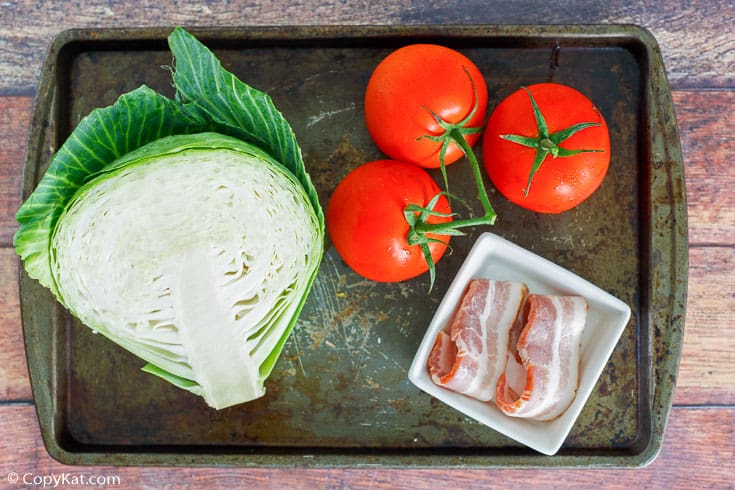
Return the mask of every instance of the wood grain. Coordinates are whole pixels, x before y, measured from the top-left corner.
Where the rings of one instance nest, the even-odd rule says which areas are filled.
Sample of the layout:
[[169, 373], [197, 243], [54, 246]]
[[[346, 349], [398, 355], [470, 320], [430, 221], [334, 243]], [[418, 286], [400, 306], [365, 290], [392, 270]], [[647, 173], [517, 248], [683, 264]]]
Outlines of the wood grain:
[[735, 320], [735, 247], [703, 247], [690, 249], [689, 287], [684, 340], [674, 403], [688, 405], [717, 404], [735, 405]]
[[358, 489], [443, 488], [484, 489], [491, 484], [497, 488], [554, 488], [563, 480], [565, 488], [602, 488], [617, 489], [640, 488], [692, 488], [733, 489], [735, 469], [735, 412], [729, 409], [717, 408], [698, 409], [682, 408], [673, 410], [661, 454], [652, 464], [642, 469], [568, 470], [561, 472], [552, 470], [421, 470], [348, 469], [344, 470], [312, 469], [165, 468], [75, 467], [64, 466], [51, 459], [43, 448], [33, 406], [22, 405], [0, 405], [0, 429], [4, 436], [0, 441], [0, 485], [11, 471], [21, 474], [46, 475], [55, 474], [117, 476], [120, 480], [120, 488], [159, 488], [165, 484], [177, 489], [200, 488], [343, 488]]
[[114, 27], [176, 25], [239, 26], [248, 25], [341, 24], [434, 24], [438, 23], [495, 24], [635, 23], [649, 29], [659, 42], [672, 85], [677, 88], [694, 86], [732, 87], [735, 82], [735, 38], [725, 26], [735, 25], [732, 3], [727, 0], [697, 0], [689, 2], [660, 2], [656, 0], [629, 2], [622, 0], [580, 2], [559, 0], [551, 10], [544, 2], [528, 0], [515, 1], [511, 9], [503, 2], [478, 0], [438, 2], [411, 0], [400, 2], [381, 0], [356, 4], [339, 0], [288, 2], [248, 2], [246, 9], [237, 2], [202, 2], [144, 1], [122, 4], [106, 0], [79, 2], [18, 0], [3, 3], [0, 26], [0, 94], [29, 93], [33, 89], [47, 44], [57, 32], [72, 27]]
[[0, 401], [30, 400], [31, 396], [20, 317], [20, 309], [17, 277], [18, 273], [18, 261], [12, 249], [6, 248], [0, 248], [0, 343], [3, 347], [0, 351]]
[[27, 400], [31, 398], [21, 325], [18, 285], [18, 260], [12, 248], [12, 236], [17, 227], [14, 215], [20, 203], [20, 190], [23, 158], [33, 98], [29, 97], [0, 97], [0, 139], [0, 199], [0, 343], [3, 347], [0, 351], [0, 400], [5, 401]]
[[732, 129], [735, 125], [735, 89], [725, 91], [676, 91], [672, 92], [679, 128], [685, 169], [689, 218], [689, 230], [690, 244], [696, 246], [702, 244], [734, 244], [735, 238], [735, 174], [732, 170], [732, 161], [735, 154], [735, 139], [732, 134]]
[[33, 97], [0, 97], [0, 148], [0, 246], [9, 246], [12, 242], [12, 237], [17, 227], [14, 217], [20, 203], [23, 156], [27, 141], [27, 136]]

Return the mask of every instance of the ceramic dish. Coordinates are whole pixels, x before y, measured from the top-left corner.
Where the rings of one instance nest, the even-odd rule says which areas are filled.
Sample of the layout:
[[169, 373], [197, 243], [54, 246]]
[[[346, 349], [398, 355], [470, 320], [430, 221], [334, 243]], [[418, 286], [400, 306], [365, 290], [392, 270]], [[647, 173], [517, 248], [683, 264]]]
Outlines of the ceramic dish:
[[[478, 238], [440, 304], [427, 330], [409, 371], [409, 379], [419, 388], [468, 416], [529, 447], [547, 455], [553, 455], [559, 450], [583, 408], [630, 318], [630, 308], [623, 302], [575, 274], [494, 234], [484, 233]], [[520, 281], [526, 283], [532, 294], [581, 295], [588, 301], [589, 311], [581, 345], [580, 377], [577, 395], [568, 409], [557, 419], [543, 422], [511, 417], [504, 414], [492, 403], [482, 402], [439, 386], [433, 383], [427, 370], [427, 360], [438, 333], [449, 326], [470, 279], [477, 278]]]

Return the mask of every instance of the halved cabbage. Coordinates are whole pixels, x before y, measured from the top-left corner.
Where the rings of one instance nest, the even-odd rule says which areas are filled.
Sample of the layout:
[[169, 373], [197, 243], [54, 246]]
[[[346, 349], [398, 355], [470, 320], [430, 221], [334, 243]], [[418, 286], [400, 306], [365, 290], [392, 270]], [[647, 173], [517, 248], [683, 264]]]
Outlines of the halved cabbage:
[[85, 324], [148, 362], [144, 370], [201, 396], [214, 408], [223, 408], [257, 398], [264, 394], [264, 381], [271, 372], [305, 302], [323, 254], [324, 218], [316, 191], [305, 168], [293, 130], [267, 95], [245, 84], [223, 68], [214, 54], [183, 29], [175, 28], [168, 40], [177, 65], [173, 75], [176, 98], [171, 100], [144, 86], [121, 96], [114, 105], [94, 110], [81, 121], [52, 159], [39, 184], [15, 215], [20, 225], [13, 242], [29, 276], [48, 288], [64, 306]]
[[214, 133], [162, 138], [126, 156], [122, 163], [115, 163], [77, 191], [60, 218], [52, 238], [51, 265], [59, 296], [70, 311], [88, 326], [114, 340], [156, 367], [148, 369], [203, 397], [208, 404], [218, 409], [250, 400], [264, 394], [264, 381], [273, 365], [318, 266], [321, 246], [317, 219], [301, 186], [268, 156], [242, 141]]

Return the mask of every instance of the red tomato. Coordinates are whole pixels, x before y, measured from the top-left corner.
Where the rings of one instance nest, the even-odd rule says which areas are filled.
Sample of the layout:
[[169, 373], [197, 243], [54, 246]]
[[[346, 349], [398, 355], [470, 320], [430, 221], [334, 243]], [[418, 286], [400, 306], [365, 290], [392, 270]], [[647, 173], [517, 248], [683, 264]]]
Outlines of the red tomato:
[[[330, 198], [326, 215], [327, 227], [332, 241], [337, 251], [350, 268], [367, 279], [382, 282], [397, 282], [415, 277], [427, 271], [428, 267], [419, 245], [409, 245], [407, 241], [409, 226], [405, 218], [404, 209], [409, 203], [426, 207], [431, 199], [439, 193], [439, 187], [426, 171], [412, 164], [390, 160], [379, 160], [364, 164], [351, 172], [338, 184]], [[446, 249], [449, 237], [432, 235], [445, 243], [430, 243], [429, 247], [435, 263], [440, 259]], [[438, 212], [451, 213], [447, 199], [442, 195], [433, 209]], [[430, 216], [427, 223], [449, 222], [452, 218]]]
[[503, 139], [501, 135], [517, 135], [529, 138], [537, 138], [540, 134], [529, 95], [525, 89], [518, 90], [502, 101], [491, 114], [486, 127], [483, 143], [483, 154], [484, 164], [492, 182], [505, 197], [520, 206], [540, 213], [558, 213], [571, 209], [589, 197], [601, 184], [608, 170], [610, 158], [610, 144], [608, 128], [602, 114], [588, 98], [573, 88], [561, 84], [543, 83], [527, 87], [541, 112], [551, 135], [579, 123], [590, 122], [598, 124], [580, 130], [558, 144], [562, 152], [570, 150], [601, 150], [596, 152], [583, 152], [568, 156], [557, 156], [547, 155], [533, 177], [529, 187], [528, 183], [537, 150]]
[[[438, 168], [441, 143], [421, 137], [428, 135], [439, 136], [445, 132], [433, 116], [432, 111], [449, 123], [458, 123], [468, 116], [477, 104], [475, 115], [466, 123], [464, 127], [481, 127], [484, 121], [487, 107], [487, 89], [483, 76], [474, 63], [461, 53], [446, 47], [428, 44], [414, 44], [396, 50], [381, 61], [374, 71], [368, 83], [365, 98], [365, 112], [367, 128], [373, 140], [382, 151], [393, 159], [414, 163], [427, 168]], [[445, 157], [446, 165], [458, 160], [464, 152], [452, 142], [448, 147]], [[480, 132], [464, 136], [471, 147], [479, 140]]]

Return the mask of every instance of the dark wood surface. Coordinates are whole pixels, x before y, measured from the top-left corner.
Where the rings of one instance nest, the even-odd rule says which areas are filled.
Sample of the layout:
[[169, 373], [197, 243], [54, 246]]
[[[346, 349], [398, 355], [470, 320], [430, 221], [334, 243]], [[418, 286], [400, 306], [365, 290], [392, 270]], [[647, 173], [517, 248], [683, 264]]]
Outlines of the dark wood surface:
[[[431, 2], [408, 0], [401, 2], [284, 1], [222, 2], [117, 2], [94, 0], [87, 2], [22, 0], [0, 4], [0, 434], [0, 487], [16, 488], [6, 480], [9, 473], [40, 475], [118, 475], [122, 487], [145, 488], [253, 487], [258, 488], [430, 488], [441, 487], [468, 488], [551, 488], [563, 483], [566, 487], [655, 488], [735, 488], [735, 258], [735, 177], [731, 169], [735, 146], [735, 34], [735, 4], [731, 1], [662, 2], [651, 0], [628, 2], [597, 0], [586, 2], [495, 2], [461, 1]], [[42, 446], [23, 351], [17, 278], [18, 262], [11, 245], [16, 225], [13, 216], [19, 205], [21, 170], [35, 88], [46, 46], [55, 33], [70, 27], [121, 27], [181, 24], [191, 26], [333, 24], [435, 24], [439, 23], [634, 23], [649, 29], [659, 42], [671, 84], [684, 157], [689, 215], [690, 260], [686, 331], [674, 403], [660, 456], [649, 466], [639, 469], [529, 470], [397, 470], [165, 468], [86, 468], [63, 466], [51, 459]]]

